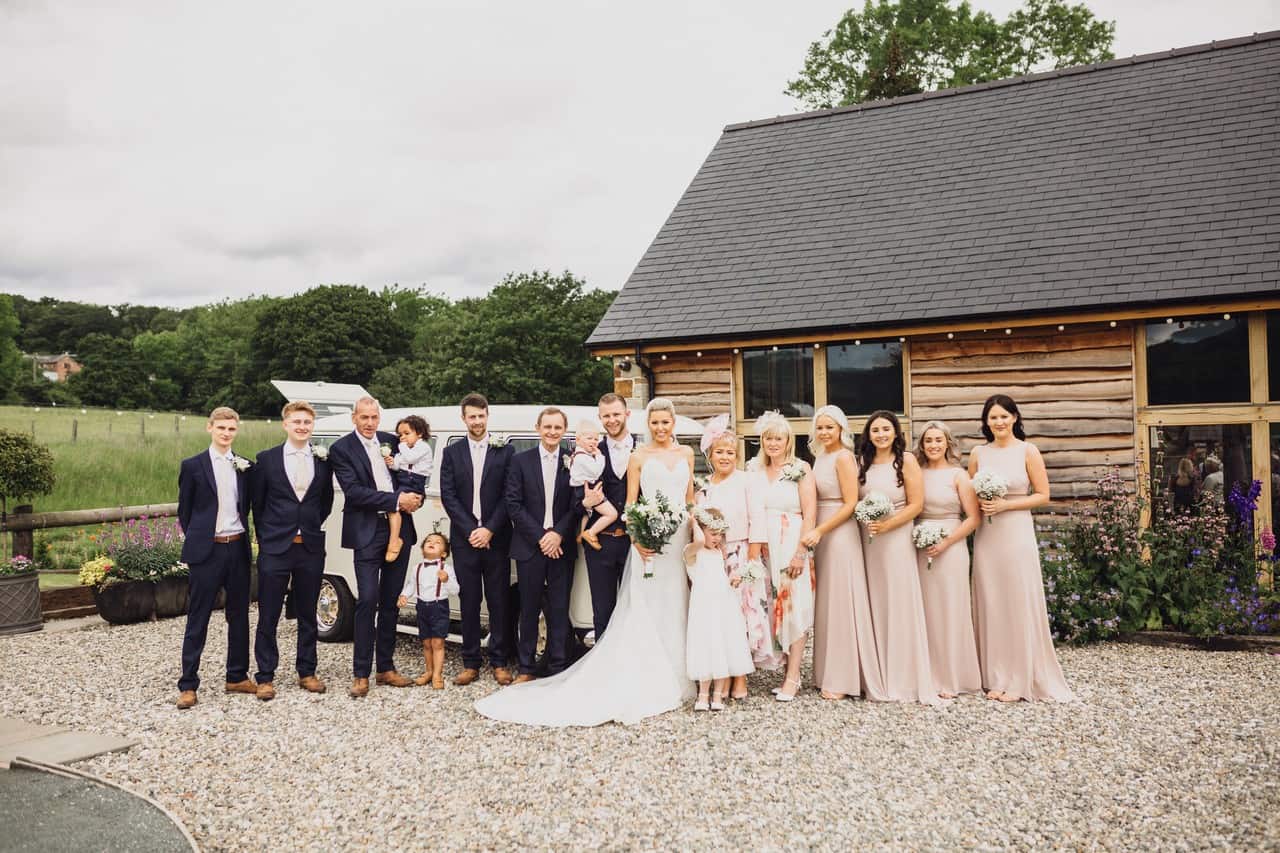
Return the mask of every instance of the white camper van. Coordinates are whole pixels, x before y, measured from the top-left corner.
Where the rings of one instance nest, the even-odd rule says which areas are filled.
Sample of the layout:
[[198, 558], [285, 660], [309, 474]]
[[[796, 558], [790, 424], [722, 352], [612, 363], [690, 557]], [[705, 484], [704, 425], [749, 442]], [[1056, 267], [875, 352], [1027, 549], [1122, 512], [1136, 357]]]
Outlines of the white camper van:
[[[341, 547], [343, 495], [335, 481], [335, 499], [332, 514], [324, 526], [326, 537], [326, 566], [317, 607], [319, 638], [328, 641], [346, 641], [352, 637], [356, 585], [351, 551]], [[423, 506], [413, 515], [420, 538], [438, 522], [447, 533], [448, 519], [440, 499], [439, 474], [443, 448], [467, 435], [458, 406], [383, 409], [380, 429], [392, 433], [398, 419], [411, 414], [422, 416], [430, 425], [434, 467]], [[540, 440], [534, 423], [543, 405], [495, 405], [490, 406], [488, 430], [508, 437], [516, 453], [536, 446]], [[594, 625], [584, 558], [580, 547], [572, 589], [570, 617], [574, 629], [589, 630]], [[317, 419], [313, 441], [326, 446], [354, 429], [349, 413]], [[695, 420], [677, 416], [676, 439], [695, 448], [696, 473], [706, 475], [706, 463], [698, 449], [703, 429]], [[564, 442], [568, 448], [577, 424], [584, 419], [597, 420], [597, 408], [585, 406], [563, 406], [569, 420]], [[399, 631], [416, 633], [412, 607], [401, 612]], [[637, 437], [643, 433], [644, 411], [632, 412], [628, 429]], [[460, 622], [460, 605], [455, 597], [450, 600], [452, 621]], [[510, 572], [513, 586], [517, 581], [514, 561]], [[409, 560], [421, 559], [416, 546]], [[460, 642], [460, 635], [450, 638]]]

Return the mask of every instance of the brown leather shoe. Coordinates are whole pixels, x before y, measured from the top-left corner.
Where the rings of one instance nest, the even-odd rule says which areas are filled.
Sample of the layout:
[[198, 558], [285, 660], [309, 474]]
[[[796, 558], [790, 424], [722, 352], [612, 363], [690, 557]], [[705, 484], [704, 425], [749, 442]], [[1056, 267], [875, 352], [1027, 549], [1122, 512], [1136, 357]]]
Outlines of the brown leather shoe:
[[257, 695], [258, 689], [258, 684], [247, 678], [241, 681], [233, 683], [228, 681], [225, 685], [225, 692], [229, 694], [232, 693], [242, 693], [252, 695]]
[[445, 685], [444, 679], [440, 674], [436, 674], [431, 683], [431, 687], [436, 690], [444, 689]]
[[406, 687], [412, 684], [412, 680], [402, 675], [395, 670], [384, 671], [377, 673], [375, 681], [379, 685], [387, 685], [397, 687]]
[[464, 686], [474, 682], [479, 676], [478, 670], [473, 668], [465, 668], [457, 675], [453, 681], [454, 685]]
[[521, 673], [514, 680], [514, 684], [519, 684], [529, 682], [536, 680], [536, 678], [533, 674]]
[[350, 697], [355, 698], [365, 697], [369, 691], [369, 678], [354, 678], [348, 692]]
[[257, 684], [256, 695], [259, 700], [265, 701], [269, 701], [275, 698], [276, 692], [271, 682], [266, 682]]
[[195, 690], [187, 690], [181, 692], [176, 702], [176, 708], [184, 710], [193, 707], [197, 702], [197, 694]]
[[416, 686], [425, 686], [432, 682], [431, 674], [424, 673], [423, 674], [413, 679], [413, 684]]
[[327, 688], [324, 682], [315, 675], [299, 677], [298, 683], [299, 687], [309, 692], [314, 693], [321, 694], [325, 693]]
[[495, 667], [493, 671], [495, 681], [501, 686], [506, 686], [512, 683], [513, 678], [510, 672], [506, 669], [502, 667]]

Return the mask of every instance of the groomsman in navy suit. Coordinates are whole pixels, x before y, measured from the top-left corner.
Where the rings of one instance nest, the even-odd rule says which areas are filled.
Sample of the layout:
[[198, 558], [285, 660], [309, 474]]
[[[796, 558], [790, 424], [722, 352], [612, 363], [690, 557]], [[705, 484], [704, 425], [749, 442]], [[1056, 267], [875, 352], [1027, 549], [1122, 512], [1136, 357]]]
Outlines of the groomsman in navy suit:
[[254, 651], [258, 667], [256, 675], [258, 698], [265, 701], [275, 698], [274, 677], [278, 661], [277, 628], [287, 589], [295, 605], [298, 630], [296, 660], [299, 687], [313, 693], [325, 693], [326, 686], [317, 676], [317, 632], [316, 609], [325, 563], [325, 536], [322, 527], [332, 508], [334, 494], [327, 450], [310, 444], [316, 411], [306, 401], [293, 401], [281, 410], [286, 442], [258, 453], [252, 492], [252, 504], [256, 535], [259, 544], [258, 619]]
[[570, 592], [576, 552], [575, 539], [580, 503], [573, 500], [573, 489], [569, 483], [568, 455], [561, 449], [561, 440], [567, 428], [567, 415], [556, 407], [547, 407], [537, 417], [540, 446], [515, 455], [508, 467], [505, 488], [507, 506], [513, 525], [511, 556], [516, 561], [520, 591], [518, 654], [519, 674], [516, 683], [534, 680], [539, 613], [545, 612], [547, 631], [547, 670], [552, 676], [566, 669], [570, 627], [569, 612]]
[[180, 559], [189, 566], [189, 605], [182, 649], [182, 673], [178, 683], [180, 694], [176, 704], [180, 710], [195, 706], [200, 682], [198, 670], [207, 635], [208, 625], [219, 589], [226, 591], [225, 617], [228, 624], [225, 692], [256, 694], [256, 685], [248, 677], [249, 653], [250, 547], [247, 531], [251, 489], [250, 460], [235, 455], [231, 449], [239, 424], [239, 415], [227, 406], [213, 409], [206, 427], [211, 436], [211, 448], [181, 462], [179, 476], [178, 521], [185, 535]]
[[507, 668], [508, 644], [506, 634], [508, 598], [510, 594], [509, 548], [512, 534], [505, 496], [506, 471], [513, 449], [488, 433], [488, 400], [482, 395], [473, 392], [461, 400], [462, 418], [468, 432], [466, 439], [449, 444], [443, 452], [440, 476], [441, 501], [450, 520], [450, 542], [460, 590], [459, 596], [462, 612], [462, 653], [464, 669], [453, 681], [458, 685], [470, 684], [478, 677], [483, 661], [481, 654], [480, 599], [487, 604], [489, 627], [488, 655], [495, 679], [501, 686], [511, 683], [512, 677]]
[[625, 506], [627, 487], [627, 469], [634, 442], [628, 427], [630, 413], [624, 399], [615, 393], [608, 393], [599, 398], [598, 415], [607, 437], [600, 447], [606, 461], [600, 487], [584, 489], [581, 501], [587, 509], [606, 499], [620, 512], [619, 520], [600, 533], [601, 550], [585, 549], [585, 556], [592, 603], [595, 639], [599, 641], [607, 626], [616, 603], [618, 590], [631, 546], [621, 514]]
[[[344, 494], [342, 547], [352, 549], [357, 583], [357, 599], [354, 617], [353, 681], [348, 693], [354, 698], [366, 696], [376, 651], [377, 683], [399, 687], [409, 686], [413, 681], [397, 672], [393, 661], [398, 615], [397, 599], [403, 584], [410, 554], [415, 550], [416, 532], [411, 513], [421, 506], [421, 495], [396, 491], [381, 449], [384, 445], [395, 448], [399, 437], [378, 430], [381, 415], [379, 402], [371, 397], [363, 397], [356, 401], [352, 416], [354, 431], [332, 443], [329, 455], [330, 466]], [[402, 549], [393, 563], [384, 560], [390, 534], [387, 518], [391, 512], [400, 512]]]

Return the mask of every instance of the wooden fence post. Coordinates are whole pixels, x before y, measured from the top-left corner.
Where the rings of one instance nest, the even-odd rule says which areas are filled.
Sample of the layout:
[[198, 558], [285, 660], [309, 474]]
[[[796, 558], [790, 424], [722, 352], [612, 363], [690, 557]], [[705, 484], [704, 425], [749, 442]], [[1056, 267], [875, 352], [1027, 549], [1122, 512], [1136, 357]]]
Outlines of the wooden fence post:
[[[12, 535], [12, 556], [24, 556], [30, 559], [34, 556], [34, 541], [33, 530], [13, 530]], [[31, 514], [33, 510], [32, 506], [28, 504], [15, 507], [13, 516], [27, 515]]]
[[73, 444], [76, 443], [78, 434], [78, 419], [73, 418], [72, 425], [72, 432], [71, 439]]
[[175, 434], [178, 434], [180, 431], [180, 418], [177, 414], [174, 417], [174, 424]]

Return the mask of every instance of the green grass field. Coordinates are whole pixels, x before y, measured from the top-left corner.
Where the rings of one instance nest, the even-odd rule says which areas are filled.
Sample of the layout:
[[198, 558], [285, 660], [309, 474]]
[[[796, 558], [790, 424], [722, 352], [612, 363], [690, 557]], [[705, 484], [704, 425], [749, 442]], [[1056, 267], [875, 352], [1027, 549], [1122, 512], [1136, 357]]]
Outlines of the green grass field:
[[[0, 406], [0, 428], [31, 434], [53, 452], [56, 477], [55, 492], [29, 501], [36, 512], [176, 502], [179, 462], [209, 445], [204, 416], [88, 409]], [[41, 568], [74, 569], [97, 552], [95, 528], [64, 528], [35, 532], [35, 557]], [[279, 421], [243, 420], [234, 448], [237, 453], [252, 458], [256, 453], [285, 439]], [[9, 539], [6, 535], [0, 553], [9, 554]]]

